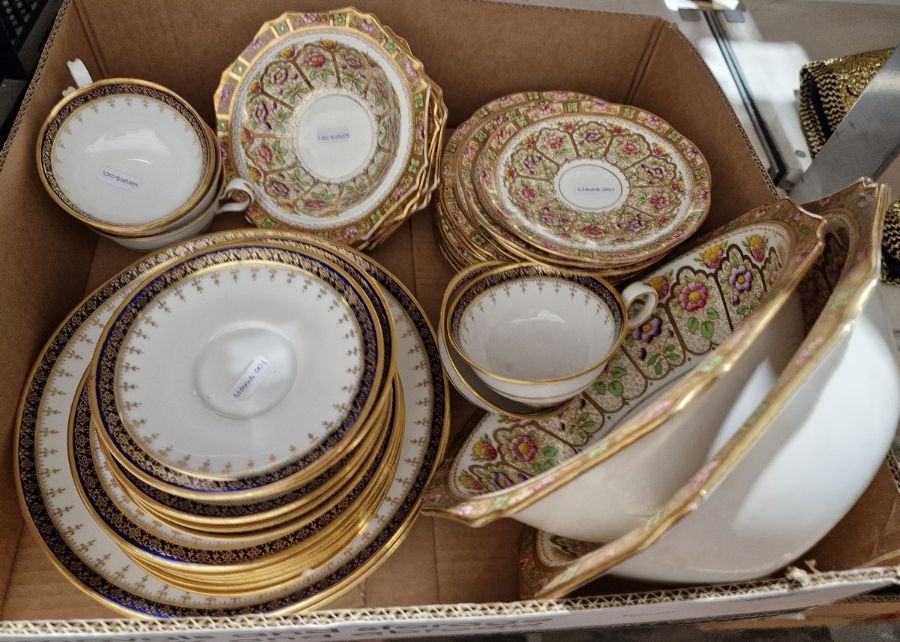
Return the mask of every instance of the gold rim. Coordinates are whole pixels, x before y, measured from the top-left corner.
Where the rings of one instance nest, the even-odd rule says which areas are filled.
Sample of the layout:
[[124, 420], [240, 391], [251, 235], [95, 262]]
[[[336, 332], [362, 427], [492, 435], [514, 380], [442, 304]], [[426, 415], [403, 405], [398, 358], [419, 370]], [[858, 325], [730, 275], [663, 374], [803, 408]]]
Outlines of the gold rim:
[[[498, 380], [519, 385], [535, 386], [566, 382], [587, 375], [603, 366], [619, 348], [627, 332], [627, 307], [620, 293], [604, 278], [596, 273], [579, 272], [533, 262], [518, 262], [486, 270], [460, 281], [455, 291], [455, 295], [446, 309], [446, 314], [442, 314], [446, 324], [445, 329], [450, 345], [463, 360], [475, 370]], [[478, 364], [468, 356], [459, 344], [451, 330], [450, 320], [467, 291], [492, 276], [501, 275], [518, 270], [529, 272], [528, 276], [543, 276], [560, 278], [573, 277], [590, 279], [598, 282], [618, 303], [622, 321], [617, 337], [613, 344], [599, 361], [580, 372], [552, 379], [540, 380], [523, 380], [495, 373]]]
[[[364, 532], [384, 500], [394, 478], [390, 476], [370, 486], [348, 509], [352, 509], [345, 520], [328, 531], [317, 532], [312, 539], [305, 540], [295, 546], [260, 560], [259, 566], [244, 571], [218, 566], [182, 565], [176, 568], [146, 557], [136, 558], [129, 555], [136, 563], [149, 570], [161, 580], [188, 591], [219, 596], [249, 596], [285, 588], [298, 581], [298, 568], [314, 568], [328, 563]], [[383, 461], [387, 469], [395, 470], [399, 459], [405, 416], [400, 398], [399, 413], [395, 416], [394, 427]]]
[[[522, 412], [501, 407], [489, 400], [469, 382], [469, 378], [461, 371], [453, 350], [446, 342], [446, 324], [445, 305], [441, 306], [438, 330], [439, 349], [442, 342], [447, 355], [447, 359], [442, 359], [442, 363], [446, 369], [453, 371], [466, 390], [487, 408], [500, 415], [525, 420], [536, 420], [553, 416], [561, 411], [568, 405], [569, 400], [546, 408], [535, 408], [533, 412]], [[469, 276], [504, 264], [500, 262], [479, 264], [463, 269], [451, 279], [444, 293], [444, 302], [458, 290], [461, 284], [464, 284]], [[496, 396], [505, 400], [504, 396], [495, 391]], [[512, 403], [524, 406], [525, 404], [508, 400]], [[460, 390], [460, 394], [466, 395]]]
[[442, 145], [448, 113], [443, 98], [442, 90], [429, 78], [429, 102], [436, 95], [438, 100], [433, 103], [433, 110], [428, 122], [431, 135], [427, 155], [429, 162], [425, 172], [423, 172], [417, 190], [417, 197], [413, 200], [398, 213], [393, 210], [385, 215], [374, 224], [366, 239], [356, 245], [360, 250], [372, 249], [376, 247], [390, 236], [415, 213], [427, 206], [438, 186], [437, 174], [439, 170], [438, 153]]
[[[844, 271], [829, 296], [829, 303], [842, 289], [847, 297], [836, 305], [828, 305], [822, 313], [825, 325], [820, 327], [819, 318], [798, 349], [814, 341], [815, 351], [793, 367], [789, 363], [779, 381], [787, 374], [787, 381], [773, 388], [745, 423], [719, 451], [722, 455], [703, 467], [690, 481], [679, 489], [670, 501], [643, 525], [618, 540], [624, 542], [622, 551], [603, 546], [578, 558], [561, 570], [553, 570], [546, 586], [527, 595], [539, 598], [559, 597], [605, 572], [653, 544], [685, 517], [697, 509], [722, 480], [728, 475], [833, 346], [847, 335], [869, 298], [876, 295], [880, 258], [880, 233], [890, 196], [887, 188], [864, 178], [837, 194], [852, 194], [867, 190], [874, 192], [875, 214], [868, 220], [858, 212], [847, 222], [843, 208], [830, 209], [827, 205], [806, 204], [817, 208], [825, 222], [819, 229], [823, 234], [840, 227], [852, 230], [855, 226], [857, 245], [868, 248], [868, 255], [862, 263], [852, 263], [861, 247], [854, 248], [852, 239], [849, 246]], [[856, 266], [860, 274], [851, 274]]]
[[[450, 487], [448, 477], [460, 452], [456, 450], [441, 466], [430, 492], [436, 499], [425, 508], [426, 513], [479, 527], [503, 517], [508, 517], [531, 506], [587, 471], [604, 462], [652, 432], [690, 405], [690, 400], [706, 390], [725, 373], [764, 329], [792, 294], [823, 248], [825, 230], [821, 217], [806, 211], [783, 198], [775, 203], [757, 208], [701, 239], [684, 253], [732, 233], [744, 225], [760, 222], [773, 222], [784, 227], [794, 241], [810, 243], [809, 253], [805, 258], [797, 259], [782, 270], [782, 274], [790, 274], [790, 279], [777, 281], [778, 291], [766, 297], [764, 303], [754, 311], [753, 321], [748, 320], [742, 324], [741, 338], [727, 339], [718, 347], [716, 357], [706, 365], [704, 361], [664, 394], [661, 400], [671, 400], [671, 409], [668, 413], [647, 417], [645, 412], [626, 419], [604, 438], [548, 471], [534, 476], [510, 489], [494, 491], [471, 497], [458, 496]], [[782, 211], [803, 213], [815, 227], [815, 234], [808, 240], [798, 238], [793, 227], [772, 217]], [[749, 215], [764, 209], [772, 213], [768, 218], [750, 220]], [[456, 447], [464, 444], [463, 438]]]
[[[264, 499], [308, 483], [359, 443], [366, 434], [367, 426], [373, 415], [388, 401], [390, 388], [390, 377], [385, 375], [396, 368], [396, 349], [393, 340], [391, 355], [385, 355], [385, 342], [378, 316], [368, 296], [360, 287], [357, 281], [337, 265], [322, 256], [314, 260], [321, 261], [347, 281], [363, 303], [367, 312], [372, 320], [379, 352], [375, 368], [374, 384], [376, 388], [369, 394], [355, 424], [348, 430], [337, 445], [297, 472], [267, 485], [238, 491], [199, 491], [182, 488], [157, 479], [139, 467], [120, 451], [106, 430], [98, 424], [98, 433], [107, 449], [117, 462], [147, 485], [180, 497], [213, 503], [249, 499]], [[90, 372], [96, 373], [100, 366], [99, 361], [101, 350], [111, 330], [111, 325], [107, 325], [101, 335], [89, 367]], [[135, 288], [134, 294], [171, 267], [147, 272]], [[97, 422], [101, 416], [95, 385], [91, 385], [90, 392], [91, 411]], [[114, 311], [111, 318], [116, 318], [126, 309], [133, 298], [132, 293]], [[244, 245], [246, 241], [216, 244], [215, 251], [226, 250]], [[208, 251], [205, 247], [181, 257], [177, 264], [187, 261]], [[283, 246], [265, 242], [254, 242], [255, 246], [283, 251]], [[376, 284], [370, 283], [372, 291], [380, 297], [383, 308], [389, 312], [388, 304], [380, 294]], [[386, 317], [393, 334], [393, 323], [388, 312]], [[200, 476], [191, 472], [192, 477]]]
[[[372, 488], [378, 488], [386, 482], [383, 473], [380, 479], [359, 496], [340, 514], [322, 529], [287, 549], [247, 562], [211, 566], [197, 562], [170, 562], [124, 539], [110, 527], [98, 513], [79, 480], [75, 480], [76, 490], [97, 523], [126, 554], [135, 561], [142, 560], [153, 566], [185, 573], [236, 578], [257, 571], [262, 572], [288, 557], [304, 554], [307, 549], [316, 547], [317, 543], [354, 517], [374, 512], [375, 507]], [[324, 505], [293, 523], [286, 524], [270, 533], [272, 541], [304, 527], [333, 508], [329, 505]], [[347, 482], [335, 495], [338, 504], [359, 482]], [[396, 447], [397, 436], [391, 432], [391, 439], [384, 454], [384, 462], [391, 463], [390, 455]], [[231, 541], [230, 548], [256, 548], [265, 547], [267, 543], [244, 544], [239, 541]], [[371, 469], [378, 460], [378, 449], [372, 449], [367, 468]], [[69, 443], [73, 436], [75, 404], [69, 422]], [[106, 492], [104, 484], [104, 492], [117, 509], [125, 514], [112, 497]], [[402, 407], [395, 416], [395, 422], [404, 420]], [[77, 468], [70, 448], [69, 459], [74, 472]], [[153, 536], [164, 541], [162, 534], [146, 531]], [[208, 548], [211, 552], [220, 549]], [[402, 403], [402, 395], [398, 400]]]
[[[53, 200], [70, 215], [95, 229], [123, 237], [136, 237], [163, 231], [193, 209], [207, 193], [215, 175], [217, 152], [218, 148], [213, 133], [193, 107], [183, 98], [171, 90], [158, 84], [143, 80], [131, 78], [111, 78], [97, 81], [68, 95], [55, 105], [43, 122], [36, 142], [35, 153], [38, 174], [44, 187]], [[131, 85], [141, 87], [159, 92], [171, 98], [186, 110], [202, 132], [202, 139], [206, 144], [206, 166], [199, 184], [188, 200], [177, 210], [154, 222], [136, 226], [121, 226], [101, 222], [70, 206], [51, 185], [46, 172], [47, 168], [42, 160], [44, 147], [53, 142], [45, 140], [49, 128], [61, 111], [74, 101], [100, 88], [115, 85]]]
[[[352, 262], [366, 273], [373, 269], [382, 273], [410, 300], [430, 336], [435, 336], [433, 327], [418, 302], [406, 286], [384, 266], [352, 248], [310, 238], [295, 232], [252, 229], [238, 229], [212, 233], [200, 239], [189, 240], [155, 252], [132, 263], [84, 296], [74, 309], [79, 311], [119, 279], [142, 268], [146, 270], [176, 263], [181, 258], [179, 252], [193, 251], [211, 243], [246, 240], [260, 240], [318, 248]], [[442, 375], [441, 397], [444, 401], [440, 422], [440, 432], [431, 468], [422, 480], [423, 485], [421, 491], [410, 506], [408, 512], [399, 519], [394, 530], [373, 553], [356, 565], [343, 577], [334, 581], [328, 588], [298, 600], [293, 604], [268, 612], [274, 615], [294, 613], [315, 607], [344, 594], [379, 568], [404, 540], [420, 510], [428, 483], [432, 480], [446, 451], [450, 414], [447, 379]], [[53, 566], [84, 595], [120, 615], [144, 619], [153, 619], [150, 614], [126, 607], [104, 594], [99, 593], [71, 570], [57, 555], [43, 535], [33, 518], [23, 484], [19, 457], [14, 457], [13, 469], [19, 503], [29, 529]], [[24, 418], [30, 391], [48, 353], [60, 339], [60, 335], [72, 321], [72, 313], [59, 323], [43, 346], [30, 370], [17, 408], [14, 440], [17, 445], [21, 444]], [[167, 608], [178, 609], [176, 604], [160, 603]], [[124, 285], [140, 280], [139, 275]], [[229, 611], [224, 605], [220, 610]]]
[[[280, 530], [286, 524], [312, 514], [348, 484], [354, 485], [364, 478], [368, 469], [367, 465], [378, 445], [384, 438], [389, 414], [385, 413], [370, 429], [371, 437], [361, 443], [357, 449], [359, 453], [354, 462], [349, 462], [341, 471], [315, 491], [318, 495], [309, 498], [305, 495], [293, 503], [262, 513], [238, 517], [213, 517], [201, 516], [172, 509], [145, 495], [131, 485], [129, 481], [113, 469], [112, 474], [124, 494], [134, 503], [150, 514], [156, 519], [172, 528], [197, 537], [211, 537], [219, 541], [238, 541], [249, 531], [260, 531], [266, 529]], [[107, 458], [114, 467], [114, 461], [108, 454]], [[100, 446], [105, 454], [106, 450], [101, 441]]]
[[[415, 131], [417, 118], [424, 117], [426, 126], [430, 119], [427, 102], [430, 87], [434, 84], [424, 72], [424, 66], [408, 48], [408, 43], [390, 30], [374, 16], [351, 7], [318, 12], [318, 15], [329, 16], [329, 24], [312, 24], [309, 28], [351, 33], [380, 51], [399, 76], [408, 93], [410, 113], [410, 144], [401, 167], [406, 168], [416, 155]], [[297, 12], [285, 12], [276, 18], [266, 22], [256, 31], [256, 38], [271, 31], [273, 39], [253, 55], [249, 61], [242, 57], [247, 48], [221, 73], [220, 83], [213, 95], [213, 103], [217, 121], [217, 137], [221, 145], [230, 151], [226, 156], [225, 173], [227, 177], [237, 176], [249, 180], [238, 172], [234, 158], [237, 151], [233, 144], [232, 125], [235, 120], [236, 95], [247, 78], [247, 74], [259, 60], [283, 43], [283, 38], [303, 30], [303, 26], [295, 27], [290, 18], [303, 15]], [[336, 227], [318, 229], [299, 227], [266, 210], [258, 203], [251, 206], [244, 217], [255, 226], [271, 229], [285, 229], [320, 235], [332, 241], [348, 242], [342, 233], [352, 228], [371, 223], [372, 214], [383, 208], [385, 200], [397, 190], [406, 172], [404, 168], [395, 179], [385, 198], [355, 219]], [[379, 42], [367, 34], [345, 25], [348, 16], [368, 21], [382, 31], [388, 40], [393, 40], [416, 68], [419, 79], [416, 87], [390, 52]], [[426, 170], [426, 163], [419, 167], [411, 189], [406, 192], [405, 200], [415, 201], [416, 185]], [[232, 79], [236, 81], [225, 109], [221, 109], [222, 93]], [[415, 97], [423, 91], [426, 95], [426, 104], [417, 108]], [[383, 214], [363, 235], [370, 233], [387, 216]], [[345, 16], [342, 24], [335, 23], [335, 16]], [[282, 33], [277, 27], [281, 24], [288, 25]], [[423, 151], [423, 158], [428, 161], [427, 152]], [[400, 199], [394, 207], [400, 206], [404, 199]], [[350, 242], [362, 241], [361, 237]]]
[[[629, 121], [637, 128], [652, 131], [654, 135], [664, 139], [675, 149], [685, 166], [686, 174], [695, 185], [688, 193], [690, 198], [689, 211], [699, 211], [697, 218], [689, 223], [685, 220], [662, 240], [658, 240], [656, 244], [663, 246], [631, 253], [627, 261], [653, 261], [692, 236], [704, 222], [710, 210], [711, 199], [700, 201], [696, 192], [698, 179], [695, 175], [696, 170], [705, 170], [705, 179], [708, 183], [707, 189], [711, 192], [712, 188], [711, 174], [709, 166], [699, 149], [665, 120], [648, 111], [633, 106], [604, 101], [611, 107], [617, 107], [621, 110], [616, 115], [566, 109], [562, 112], [549, 118], [566, 117], [612, 117]], [[565, 251], [545, 246], [539, 246], [529, 239], [522, 238], [518, 232], [505, 227], [501, 222], [503, 218], [498, 215], [500, 210], [494, 197], [496, 190], [495, 186], [483, 183], [479, 178], [481, 170], [486, 166], [493, 167], [496, 161], [484, 155], [492, 139], [496, 138], [497, 129], [484, 141], [480, 152], [473, 162], [472, 183], [477, 199], [492, 216], [488, 217], [479, 207], [474, 210], [476, 218], [483, 226], [487, 224], [494, 229], [501, 227], [524, 243], [529, 250], [537, 250], [563, 261], [591, 262], [596, 267], [598, 263], [615, 268], [630, 265], [620, 260], [598, 257], [576, 257]], [[703, 161], [699, 168], [692, 165], [676, 143], [667, 140], [665, 136], [641, 123], [632, 117], [624, 115], [629, 110], [654, 116], [669, 128], [669, 134], [674, 133], [694, 147]], [[521, 133], [527, 127], [545, 121], [541, 119], [524, 125], [516, 133]], [[511, 143], [512, 137], [499, 148], [504, 151]], [[678, 235], [672, 238], [679, 228], [683, 228]], [[496, 173], [491, 172], [492, 180]], [[563, 102], [554, 101], [557, 105]]]

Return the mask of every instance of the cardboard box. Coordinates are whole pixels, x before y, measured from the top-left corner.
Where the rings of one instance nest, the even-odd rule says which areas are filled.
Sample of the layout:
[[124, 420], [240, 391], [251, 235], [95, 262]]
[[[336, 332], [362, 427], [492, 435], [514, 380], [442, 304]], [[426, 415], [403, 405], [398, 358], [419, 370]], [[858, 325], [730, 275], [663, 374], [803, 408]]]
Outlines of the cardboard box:
[[[332, 8], [341, 3], [312, 0], [173, 2], [158, 0], [68, 0], [63, 7], [8, 143], [0, 154], [0, 193], [2, 197], [0, 348], [6, 383], [0, 391], [0, 605], [0, 640], [274, 640], [397, 637], [570, 628], [682, 620], [704, 620], [800, 611], [898, 582], [896, 568], [853, 569], [842, 563], [846, 537], [832, 544], [833, 572], [816, 574], [795, 571], [779, 578], [739, 585], [661, 590], [631, 589], [607, 580], [568, 600], [517, 602], [517, 522], [507, 521], [479, 529], [421, 517], [400, 549], [372, 575], [332, 604], [331, 609], [299, 616], [153, 622], [119, 619], [73, 587], [53, 566], [20, 515], [12, 473], [13, 422], [21, 386], [36, 354], [53, 328], [86, 293], [137, 256], [95, 235], [55, 206], [41, 186], [34, 165], [34, 143], [41, 123], [70, 80], [65, 61], [79, 56], [97, 78], [120, 76], [148, 79], [172, 88], [193, 103], [207, 120], [212, 118], [212, 96], [221, 72], [251, 38], [261, 23], [285, 11]], [[699, 56], [675, 27], [657, 18], [512, 6], [465, 0], [362, 0], [357, 8], [373, 12], [407, 39], [445, 93], [452, 127], [495, 96], [519, 90], [565, 88], [641, 106], [661, 115], [702, 148], [712, 170], [714, 195], [708, 230], [776, 196], [726, 100]], [[452, 274], [433, 243], [430, 211], [416, 216], [373, 254], [415, 291], [431, 317], [436, 318], [443, 287]], [[472, 411], [455, 398], [453, 428], [462, 426]], [[218, 228], [243, 224], [237, 217], [216, 222]]]

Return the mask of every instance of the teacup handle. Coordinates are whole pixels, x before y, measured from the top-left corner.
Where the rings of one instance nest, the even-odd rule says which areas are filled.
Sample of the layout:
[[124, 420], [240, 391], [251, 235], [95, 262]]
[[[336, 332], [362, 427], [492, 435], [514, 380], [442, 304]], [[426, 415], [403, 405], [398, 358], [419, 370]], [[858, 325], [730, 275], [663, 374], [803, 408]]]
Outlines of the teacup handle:
[[[249, 183], [240, 178], [232, 178], [225, 186], [223, 190], [223, 195], [219, 205], [216, 210], [216, 215], [228, 212], [243, 212], [251, 205], [254, 199], [253, 191]], [[242, 201], [230, 201], [229, 194], [236, 191], [244, 194], [248, 197]]]
[[622, 291], [622, 297], [625, 303], [626, 310], [630, 310], [634, 302], [640, 299], [644, 299], [644, 304], [638, 314], [633, 317], [628, 316], [627, 329], [632, 329], [646, 322], [653, 314], [658, 303], [658, 295], [656, 291], [653, 287], [641, 282], [637, 282], [629, 285]]
[[[93, 83], [92, 77], [81, 59], [77, 58], [66, 63], [70, 73], [78, 89], [83, 88]], [[61, 93], [66, 96], [77, 89], [70, 86]]]

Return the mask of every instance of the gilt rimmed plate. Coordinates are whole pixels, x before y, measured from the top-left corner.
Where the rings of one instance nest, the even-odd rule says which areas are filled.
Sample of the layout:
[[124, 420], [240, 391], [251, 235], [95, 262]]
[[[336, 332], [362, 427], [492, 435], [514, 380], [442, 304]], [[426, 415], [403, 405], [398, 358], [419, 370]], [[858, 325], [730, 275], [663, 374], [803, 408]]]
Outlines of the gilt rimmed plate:
[[441, 160], [442, 189], [440, 193], [441, 207], [440, 216], [449, 218], [448, 223], [452, 225], [472, 259], [467, 263], [520, 258], [537, 258], [524, 247], [515, 247], [516, 238], [509, 239], [514, 247], [505, 249], [501, 236], [510, 236], [506, 231], [499, 228], [484, 229], [472, 212], [472, 207], [479, 207], [473, 187], [468, 180], [483, 146], [493, 129], [518, 114], [520, 110], [529, 106], [553, 101], [568, 100], [586, 97], [580, 94], [561, 91], [523, 92], [502, 96], [481, 107], [468, 119], [454, 130], [444, 150]]
[[51, 197], [72, 216], [102, 231], [125, 236], [144, 235], [166, 229], [200, 203], [213, 184], [217, 167], [215, 146], [211, 132], [194, 109], [178, 95], [162, 86], [141, 80], [122, 78], [96, 82], [65, 97], [49, 114], [38, 137], [36, 155], [39, 176]]
[[348, 273], [326, 260], [296, 250], [262, 244], [241, 244], [200, 252], [151, 277], [116, 312], [102, 336], [92, 364], [91, 402], [100, 435], [118, 461], [145, 482], [160, 485], [178, 496], [259, 496], [309, 481], [356, 445], [363, 436], [373, 409], [381, 405], [387, 391], [378, 386], [391, 370], [392, 355], [387, 355], [373, 304]]
[[[139, 503], [162, 520], [181, 526], [224, 532], [244, 531], [260, 520], [272, 521], [288, 512], [296, 512], [303, 507], [312, 505], [358, 469], [367, 449], [374, 446], [374, 430], [372, 435], [365, 438], [356, 448], [310, 482], [272, 498], [259, 501], [236, 503], [213, 503], [175, 496], [146, 483], [117, 464], [115, 474], [123, 488]], [[341, 263], [373, 304], [384, 341], [386, 354], [393, 354], [395, 342], [390, 312], [384, 303], [378, 286], [372, 279], [366, 278], [365, 272], [350, 264]], [[329, 250], [307, 243], [302, 245], [302, 250], [311, 256], [332, 260]]]
[[508, 232], [546, 253], [568, 259], [589, 261], [596, 266], [620, 267], [655, 258], [685, 240], [699, 228], [709, 209], [710, 170], [700, 150], [661, 118], [638, 108], [589, 99], [530, 109], [495, 130], [476, 163], [475, 182], [483, 204]]
[[371, 275], [384, 290], [398, 329], [398, 370], [406, 395], [407, 417], [399, 466], [387, 496], [365, 532], [328, 564], [311, 570], [294, 585], [274, 594], [249, 598], [213, 598], [168, 587], [141, 570], [95, 522], [75, 490], [66, 452], [66, 425], [82, 369], [92, 355], [105, 322], [147, 271], [216, 242], [267, 239], [309, 248], [308, 242], [261, 231], [221, 232], [163, 250], [131, 266], [89, 295], [60, 325], [42, 351], [26, 383], [16, 422], [16, 475], [24, 514], [54, 564], [83, 592], [120, 613], [133, 616], [170, 617], [199, 615], [224, 616], [246, 613], [289, 611], [311, 607], [339, 594], [373, 571], [403, 538], [418, 510], [422, 493], [444, 451], [447, 423], [446, 386], [433, 332], [419, 305], [395, 277], [357, 253], [335, 248], [334, 260], [344, 264], [353, 263]]
[[69, 430], [69, 454], [79, 493], [104, 528], [133, 557], [185, 570], [222, 575], [237, 571], [244, 572], [273, 565], [277, 560], [290, 556], [297, 562], [301, 544], [303, 551], [355, 515], [372, 512], [381, 500], [379, 490], [385, 490], [389, 474], [395, 466], [392, 459], [393, 447], [403, 429], [402, 392], [395, 390], [399, 404], [386, 419], [387, 430], [370, 453], [362, 476], [349, 482], [335, 497], [331, 504], [303, 517], [302, 521], [260, 533], [249, 532], [237, 537], [202, 537], [169, 526], [155, 519], [129, 498], [119, 485], [112, 468], [114, 464], [108, 457], [91, 425], [91, 412], [86, 386], [82, 384], [71, 412]]
[[287, 13], [263, 25], [255, 38], [223, 75], [214, 98], [226, 177], [240, 176], [252, 184], [258, 196], [247, 215], [259, 227], [286, 227], [315, 232], [322, 237], [346, 243], [364, 238], [385, 213], [414, 193], [428, 164], [427, 141], [429, 83], [420, 65], [372, 15], [344, 9], [321, 13]]

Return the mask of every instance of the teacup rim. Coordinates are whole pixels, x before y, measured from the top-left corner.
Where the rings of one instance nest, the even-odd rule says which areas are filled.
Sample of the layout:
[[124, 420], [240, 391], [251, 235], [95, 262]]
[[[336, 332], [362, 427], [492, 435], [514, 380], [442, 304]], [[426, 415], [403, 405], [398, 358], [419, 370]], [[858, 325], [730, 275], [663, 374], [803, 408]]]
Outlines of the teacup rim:
[[[500, 262], [498, 266], [469, 278], [459, 279], [454, 289], [457, 293], [448, 304], [442, 305], [442, 312], [445, 312], [444, 328], [449, 344], [462, 359], [476, 371], [497, 380], [517, 385], [534, 386], [562, 383], [583, 377], [603, 366], [620, 347], [627, 333], [627, 306], [620, 291], [598, 272], [561, 268], [536, 261], [520, 261], [512, 263]], [[546, 273], [547, 277], [576, 277], [594, 280], [610, 293], [618, 305], [622, 321], [616, 337], [608, 349], [598, 361], [578, 372], [555, 378], [539, 380], [524, 380], [494, 372], [478, 364], [466, 352], [459, 343], [451, 330], [450, 319], [465, 293], [478, 283], [489, 277], [515, 270], [534, 270], [536, 274]], [[483, 263], [472, 267], [484, 267]]]
[[[187, 214], [205, 197], [221, 168], [218, 150], [218, 143], [215, 134], [196, 109], [182, 96], [168, 87], [147, 80], [130, 77], [116, 77], [97, 80], [68, 94], [56, 103], [44, 119], [35, 142], [35, 156], [38, 175], [45, 189], [54, 201], [67, 213], [87, 225], [97, 230], [125, 237], [137, 237], [161, 231]], [[129, 85], [157, 91], [166, 95], [182, 106], [199, 126], [207, 145], [206, 166], [200, 182], [187, 201], [175, 210], [149, 223], [137, 225], [121, 225], [101, 222], [79, 211], [64, 201], [58, 192], [50, 184], [42, 160], [42, 151], [49, 128], [62, 111], [74, 101], [102, 88], [115, 85]], [[101, 96], [97, 96], [86, 101], [92, 102]]]

